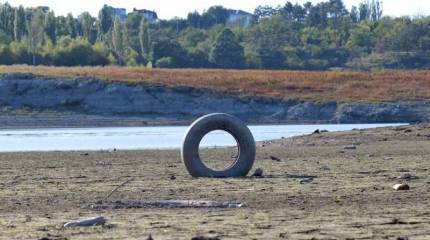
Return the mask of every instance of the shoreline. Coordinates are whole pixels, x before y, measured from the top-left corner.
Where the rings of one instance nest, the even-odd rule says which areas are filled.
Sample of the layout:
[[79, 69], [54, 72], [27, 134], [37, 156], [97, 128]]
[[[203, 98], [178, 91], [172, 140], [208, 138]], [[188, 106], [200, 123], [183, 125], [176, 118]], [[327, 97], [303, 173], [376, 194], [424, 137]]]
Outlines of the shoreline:
[[[142, 117], [117, 117], [93, 115], [75, 114], [71, 113], [67, 114], [47, 114], [41, 113], [43, 114], [0, 114], [0, 130], [17, 129], [39, 129], [72, 128], [87, 128], [110, 127], [152, 127], [175, 126], [188, 126], [197, 118], [189, 120], [154, 119], [150, 119]], [[248, 125], [326, 125], [349, 124], [410, 124], [408, 123], [391, 122], [377, 123], [337, 123], [326, 121], [246, 121]]]

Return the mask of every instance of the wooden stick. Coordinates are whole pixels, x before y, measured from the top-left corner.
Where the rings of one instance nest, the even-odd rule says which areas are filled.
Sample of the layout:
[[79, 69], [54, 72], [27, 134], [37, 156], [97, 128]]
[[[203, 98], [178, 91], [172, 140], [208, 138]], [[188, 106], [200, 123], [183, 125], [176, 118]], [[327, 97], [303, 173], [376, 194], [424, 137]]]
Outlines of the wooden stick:
[[132, 177], [131, 179], [129, 179], [126, 181], [122, 183], [111, 191], [102, 201], [103, 202], [105, 201], [110, 197], [118, 190], [122, 187], [129, 183], [130, 182], [134, 180]]

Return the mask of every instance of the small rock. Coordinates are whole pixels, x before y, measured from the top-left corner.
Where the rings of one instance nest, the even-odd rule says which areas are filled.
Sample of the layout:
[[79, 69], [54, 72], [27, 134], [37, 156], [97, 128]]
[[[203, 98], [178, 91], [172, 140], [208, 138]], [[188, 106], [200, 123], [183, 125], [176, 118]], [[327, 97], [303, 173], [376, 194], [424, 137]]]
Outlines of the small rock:
[[331, 169], [331, 168], [327, 166], [323, 166], [319, 169], [325, 171], [330, 171]]
[[78, 220], [65, 223], [64, 226], [65, 228], [70, 227], [87, 227], [92, 226], [103, 225], [106, 223], [106, 219], [104, 217], [101, 216], [97, 217]]
[[401, 184], [395, 184], [393, 187], [394, 190], [399, 191], [406, 190], [410, 190], [410, 186], [407, 184], [403, 183]]
[[407, 180], [418, 179], [418, 177], [413, 175], [411, 172], [406, 172], [402, 174], [399, 178], [400, 179]]
[[347, 150], [353, 150], [357, 149], [357, 146], [353, 144], [349, 145], [344, 146], [344, 149]]
[[320, 133], [328, 133], [330, 131], [326, 130], [320, 130]]
[[271, 160], [279, 162], [281, 161], [281, 159], [277, 157], [271, 155], [270, 158]]
[[313, 178], [309, 178], [311, 177], [307, 178], [304, 178], [300, 180], [300, 184], [311, 183], [313, 180]]
[[410, 172], [405, 172], [407, 173], [401, 174], [403, 175], [398, 178], [402, 179], [411, 179], [412, 175]]
[[318, 129], [317, 129], [312, 133], [315, 134], [320, 134], [320, 130]]
[[176, 180], [176, 176], [172, 175], [171, 177], [170, 175], [170, 180]]
[[263, 169], [259, 168], [257, 168], [252, 176], [255, 177], [263, 177]]
[[146, 240], [154, 240], [151, 234], [150, 233]]
[[89, 156], [89, 153], [82, 153], [79, 155], [84, 156]]
[[401, 236], [396, 239], [398, 240], [408, 240], [410, 239], [406, 236]]
[[404, 133], [411, 133], [413, 131], [411, 129], [408, 129], [404, 130]]
[[393, 160], [393, 158], [391, 157], [384, 157], [383, 160]]
[[376, 156], [373, 154], [368, 154], [367, 156], [368, 158], [372, 158]]
[[196, 236], [191, 239], [192, 240], [221, 240], [221, 238], [217, 236]]

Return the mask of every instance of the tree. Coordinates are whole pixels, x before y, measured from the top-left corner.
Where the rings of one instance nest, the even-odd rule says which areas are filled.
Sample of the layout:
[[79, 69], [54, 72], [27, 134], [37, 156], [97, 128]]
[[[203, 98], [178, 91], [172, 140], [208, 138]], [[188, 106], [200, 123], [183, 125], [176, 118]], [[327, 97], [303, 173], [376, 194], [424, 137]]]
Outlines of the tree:
[[189, 25], [195, 28], [200, 28], [201, 26], [202, 17], [201, 16], [197, 11], [190, 13], [187, 15], [187, 19], [188, 25]]
[[125, 48], [124, 43], [124, 27], [122, 23], [119, 18], [115, 18], [112, 33], [112, 39], [113, 49], [115, 52], [118, 58], [118, 64], [122, 65], [124, 62], [124, 52]]
[[14, 34], [14, 18], [15, 12], [14, 10], [8, 2], [4, 3], [6, 4], [0, 4], [0, 30], [2, 30], [7, 35], [12, 37]]
[[32, 56], [32, 64], [36, 66], [36, 61], [37, 47], [43, 40], [43, 31], [44, 13], [40, 10], [38, 9], [33, 12], [31, 16], [31, 20], [27, 23], [28, 37], [30, 45]]
[[104, 5], [102, 9], [100, 10], [99, 15], [99, 33], [101, 34], [105, 34], [112, 28], [113, 24], [113, 15], [111, 7]]
[[370, 19], [371, 13], [370, 5], [368, 1], [367, 2], [363, 2], [359, 4], [359, 19], [360, 21], [364, 21]]
[[92, 33], [93, 27], [95, 21], [94, 20], [88, 12], [83, 12], [82, 14], [78, 16], [78, 21], [80, 24], [82, 32], [82, 36], [86, 39], [91, 42], [92, 37]]
[[152, 59], [156, 64], [159, 59], [165, 58], [171, 58], [169, 59], [163, 59], [163, 64], [169, 62], [169, 67], [184, 67], [188, 66], [187, 52], [175, 41], [171, 39], [164, 38], [159, 40], [152, 43]]
[[373, 22], [378, 22], [381, 18], [383, 13], [382, 6], [382, 2], [378, 0], [372, 0], [371, 9], [371, 18]]
[[14, 37], [15, 41], [20, 41], [21, 39], [25, 34], [26, 30], [26, 25], [25, 27], [26, 22], [25, 15], [25, 11], [23, 7], [21, 6], [19, 6], [16, 10], [15, 8], [14, 19]]
[[142, 56], [143, 56], [146, 58], [148, 58], [150, 53], [151, 44], [151, 40], [149, 27], [149, 23], [144, 19], [142, 19], [141, 23], [140, 21], [139, 34], [139, 39]]
[[45, 15], [44, 24], [44, 30], [49, 39], [55, 44], [56, 42], [56, 24], [54, 11], [53, 13], [52, 11]]
[[230, 29], [226, 28], [219, 35], [212, 49], [211, 54], [211, 59], [214, 64], [219, 67], [224, 68], [243, 68], [245, 61], [244, 53], [244, 49], [239, 43], [236, 39], [235, 35]]
[[73, 16], [71, 13], [69, 13], [66, 18], [66, 27], [68, 34], [69, 35], [73, 38], [75, 38], [77, 35], [77, 29], [74, 17]]

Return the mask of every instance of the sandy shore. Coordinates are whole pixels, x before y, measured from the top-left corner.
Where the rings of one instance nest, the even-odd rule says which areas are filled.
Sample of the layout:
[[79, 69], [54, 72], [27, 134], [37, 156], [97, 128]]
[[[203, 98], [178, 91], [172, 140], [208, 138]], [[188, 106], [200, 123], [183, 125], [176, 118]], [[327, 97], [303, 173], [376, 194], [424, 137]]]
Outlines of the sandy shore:
[[[151, 234], [154, 239], [190, 239], [196, 236], [211, 236], [215, 239], [407, 239], [430, 239], [430, 125], [416, 125], [415, 126], [361, 130], [338, 133], [323, 133], [289, 139], [258, 143], [256, 166], [264, 170], [265, 178], [219, 179], [193, 179], [187, 173], [181, 162], [179, 151], [58, 152], [44, 153], [0, 153], [0, 239], [145, 239]], [[127, 180], [131, 180], [112, 195], [108, 200], [133, 200], [137, 201], [179, 199], [187, 200], [198, 199], [245, 202], [248, 207], [237, 209], [159, 209], [155, 208], [100, 210], [87, 209], [88, 205], [103, 199], [115, 188]], [[105, 226], [66, 229], [61, 226], [68, 220], [103, 215], [108, 221]], [[228, 154], [229, 149], [207, 151], [203, 154], [209, 158]], [[392, 185], [405, 182], [412, 188], [408, 191], [393, 191]], [[353, 144], [357, 149], [347, 150], [343, 146]], [[412, 179], [399, 179], [406, 173], [410, 173]]]

